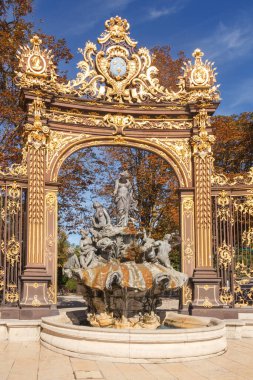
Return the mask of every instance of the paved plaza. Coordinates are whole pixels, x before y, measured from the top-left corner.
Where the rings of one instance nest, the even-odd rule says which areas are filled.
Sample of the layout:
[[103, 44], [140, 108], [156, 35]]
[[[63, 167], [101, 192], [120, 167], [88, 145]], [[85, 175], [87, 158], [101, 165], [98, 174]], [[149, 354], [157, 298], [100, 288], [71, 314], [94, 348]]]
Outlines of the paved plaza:
[[219, 380], [249, 380], [253, 378], [253, 361], [252, 357], [253, 347], [253, 339], [245, 339], [239, 340], [229, 340], [228, 345], [228, 350], [224, 355], [204, 360], [200, 360], [181, 363], [141, 364], [128, 364], [85, 360], [73, 358], [58, 354], [40, 346], [39, 342], [14, 343], [0, 342], [0, 380], [66, 380], [85, 379], [132, 380], [149, 380], [153, 379], [166, 380], [202, 380], [206, 379]]

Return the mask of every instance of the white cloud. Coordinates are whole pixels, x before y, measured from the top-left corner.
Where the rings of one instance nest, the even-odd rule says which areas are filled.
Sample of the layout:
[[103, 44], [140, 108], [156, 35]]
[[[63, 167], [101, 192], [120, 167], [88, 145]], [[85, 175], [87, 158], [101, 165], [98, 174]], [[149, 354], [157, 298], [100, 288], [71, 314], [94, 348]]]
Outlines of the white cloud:
[[174, 14], [182, 10], [188, 1], [186, 0], [177, 0], [179, 1], [174, 0], [173, 3], [173, 5], [170, 1], [171, 5], [164, 7], [158, 8], [160, 7], [150, 8], [145, 11], [147, 12], [143, 19], [146, 21], [147, 20], [151, 20], [158, 19], [158, 18], [172, 14]]
[[253, 105], [253, 78], [247, 78], [247, 79], [240, 83], [238, 87], [236, 88], [234, 92], [236, 97], [235, 98], [233, 102], [232, 100], [231, 108], [234, 108], [243, 105], [251, 105], [251, 109]]
[[253, 24], [248, 20], [243, 20], [245, 21], [234, 25], [225, 25], [224, 23], [220, 23], [214, 33], [206, 38], [197, 41], [197, 45], [202, 49], [207, 52], [208, 58], [213, 59], [218, 63], [223, 63], [227, 61], [235, 60], [241, 57], [246, 56], [253, 50]]

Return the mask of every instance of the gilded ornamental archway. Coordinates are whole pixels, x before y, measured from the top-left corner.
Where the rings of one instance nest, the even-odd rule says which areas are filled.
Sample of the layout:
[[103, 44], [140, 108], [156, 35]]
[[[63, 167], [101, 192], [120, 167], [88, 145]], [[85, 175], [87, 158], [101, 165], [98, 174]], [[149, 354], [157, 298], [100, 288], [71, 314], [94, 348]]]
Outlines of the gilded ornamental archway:
[[15, 266], [18, 276], [9, 277], [11, 262], [6, 260], [3, 269], [3, 293], [8, 292], [8, 285], [14, 284], [12, 292], [16, 294], [13, 303], [19, 304], [22, 313], [31, 312], [31, 316], [46, 314], [56, 306], [57, 235], [57, 176], [63, 161], [71, 154], [79, 149], [103, 145], [118, 145], [135, 147], [151, 151], [164, 158], [174, 169], [180, 183], [182, 256], [183, 270], [193, 279], [184, 292], [184, 305], [191, 303], [197, 307], [219, 307], [219, 279], [213, 267], [211, 232], [211, 194], [212, 146], [214, 139], [210, 122], [210, 118], [219, 104], [220, 97], [215, 78], [215, 70], [209, 61], [202, 62], [203, 53], [198, 49], [193, 52], [194, 61], [185, 63], [182, 76], [178, 77], [178, 92], [162, 87], [156, 77], [157, 70], [152, 64], [149, 49], [137, 47], [137, 42], [130, 37], [128, 22], [117, 16], [105, 22], [105, 30], [98, 39], [99, 47], [90, 41], [80, 52], [84, 58], [79, 62], [77, 78], [65, 83], [59, 81], [50, 51], [41, 49], [41, 40], [34, 35], [30, 46], [21, 47], [18, 53], [19, 67], [16, 77], [16, 84], [21, 88], [21, 100], [27, 115], [23, 128], [24, 147], [22, 164], [9, 167], [8, 172], [1, 172], [1, 183], [5, 186], [7, 203], [11, 188], [15, 188], [26, 193], [25, 215], [27, 228], [18, 233], [15, 229], [3, 235], [2, 257], [5, 257], [11, 237], [18, 245]]

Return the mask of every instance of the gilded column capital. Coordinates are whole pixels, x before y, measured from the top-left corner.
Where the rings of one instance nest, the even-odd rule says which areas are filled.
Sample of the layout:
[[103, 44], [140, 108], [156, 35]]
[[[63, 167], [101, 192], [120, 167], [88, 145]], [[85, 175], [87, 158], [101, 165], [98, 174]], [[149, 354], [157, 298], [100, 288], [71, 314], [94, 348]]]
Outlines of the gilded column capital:
[[212, 146], [215, 141], [215, 136], [213, 135], [209, 135], [206, 129], [207, 126], [210, 126], [210, 118], [205, 109], [201, 109], [198, 114], [194, 117], [194, 126], [196, 126], [200, 129], [198, 135], [193, 136], [192, 139], [191, 143], [193, 147], [193, 154], [199, 156], [203, 159], [208, 155], [212, 155]]
[[36, 150], [43, 146], [45, 146], [47, 142], [50, 133], [50, 129], [47, 126], [43, 125], [41, 118], [42, 118], [42, 114], [45, 109], [45, 105], [43, 101], [39, 98], [37, 97], [34, 101], [31, 108], [33, 110], [34, 120], [33, 124], [27, 123], [25, 124], [24, 129], [24, 137], [28, 145], [29, 146], [33, 146]]

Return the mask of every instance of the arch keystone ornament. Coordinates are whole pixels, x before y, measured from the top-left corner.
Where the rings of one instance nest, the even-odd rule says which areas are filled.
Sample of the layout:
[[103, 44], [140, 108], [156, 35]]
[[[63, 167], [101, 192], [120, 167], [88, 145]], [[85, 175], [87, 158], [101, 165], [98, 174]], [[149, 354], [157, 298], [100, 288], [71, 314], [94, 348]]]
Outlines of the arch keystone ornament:
[[[150, 151], [160, 156], [172, 166], [179, 180], [182, 271], [193, 277], [193, 282], [185, 289], [183, 301], [185, 307], [192, 303], [202, 308], [219, 306], [217, 294], [219, 280], [212, 266], [211, 237], [211, 191], [212, 147], [214, 140], [209, 119], [219, 105], [220, 96], [216, 82], [215, 70], [209, 61], [202, 62], [203, 54], [199, 48], [193, 52], [194, 62], [185, 62], [176, 92], [162, 86], [157, 78], [158, 69], [152, 64], [152, 56], [147, 48], [140, 46], [130, 35], [130, 26], [128, 21], [116, 15], [105, 22], [105, 29], [98, 39], [98, 44], [88, 41], [83, 49], [78, 50], [83, 56], [77, 67], [77, 75], [67, 83], [58, 80], [53, 56], [50, 50], [42, 48], [42, 39], [35, 35], [31, 40], [31, 45], [21, 47], [17, 55], [19, 63], [15, 81], [21, 92], [22, 105], [26, 113], [26, 119], [23, 127], [23, 160], [21, 165], [15, 165], [6, 171], [0, 170], [2, 200], [0, 214], [2, 223], [10, 220], [9, 211], [5, 206], [5, 201], [12, 201], [5, 180], [11, 177], [20, 190], [19, 201], [20, 208], [15, 211], [16, 220], [11, 231], [11, 237], [20, 247], [20, 255], [10, 257], [11, 262], [6, 262], [4, 256], [8, 246], [9, 237], [2, 232], [0, 264], [1, 270], [0, 292], [9, 292], [8, 300], [19, 307], [20, 316], [32, 318], [55, 313], [57, 289], [57, 209], [58, 173], [65, 159], [78, 150], [95, 146], [112, 145], [134, 147]], [[10, 263], [18, 268], [12, 278], [8, 277]]]

